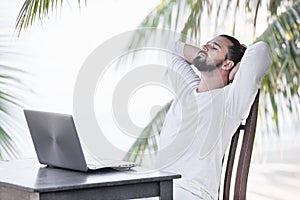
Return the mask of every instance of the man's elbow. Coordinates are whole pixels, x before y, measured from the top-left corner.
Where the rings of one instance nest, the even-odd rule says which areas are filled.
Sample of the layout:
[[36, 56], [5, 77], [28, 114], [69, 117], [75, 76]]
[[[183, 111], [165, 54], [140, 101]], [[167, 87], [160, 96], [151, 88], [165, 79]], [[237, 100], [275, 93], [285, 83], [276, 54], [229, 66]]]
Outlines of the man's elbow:
[[247, 50], [251, 56], [249, 56], [253, 58], [251, 59], [255, 59], [253, 65], [255, 62], [255, 65], [263, 67], [266, 71], [271, 66], [272, 62], [271, 51], [269, 45], [263, 41], [258, 41], [247, 49]]
[[257, 55], [261, 57], [261, 59], [265, 61], [266, 63], [266, 65], [270, 66], [272, 62], [271, 51], [270, 47], [269, 46], [266, 42], [262, 41], [258, 41], [258, 42], [254, 44], [257, 52]]

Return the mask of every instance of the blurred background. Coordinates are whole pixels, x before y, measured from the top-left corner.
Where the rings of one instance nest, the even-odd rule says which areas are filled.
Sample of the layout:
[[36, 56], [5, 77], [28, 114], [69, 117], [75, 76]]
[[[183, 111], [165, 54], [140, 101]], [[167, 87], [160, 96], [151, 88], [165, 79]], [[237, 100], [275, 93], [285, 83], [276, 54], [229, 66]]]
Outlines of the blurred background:
[[[271, 46], [273, 64], [261, 87], [260, 103], [258, 124], [248, 182], [248, 199], [297, 199], [300, 194], [300, 129], [299, 100], [300, 90], [299, 86], [300, 74], [300, 3], [296, 0], [255, 0], [242, 2], [238, 0], [223, 1], [219, 0], [181, 0], [92, 0], [80, 1], [74, 0], [62, 1], [39, 0], [41, 1], [23, 0], [8, 1], [0, 0], [0, 158], [4, 160], [31, 157], [36, 157], [22, 110], [26, 108], [72, 114], [74, 84], [79, 70], [87, 56], [103, 42], [120, 33], [142, 27], [167, 28], [182, 33], [193, 39], [199, 46], [218, 34], [231, 34], [248, 46], [258, 40], [263, 40]], [[147, 128], [139, 134], [146, 136], [154, 132], [159, 132], [164, 115], [168, 109], [167, 104], [173, 98], [173, 94], [158, 87], [146, 87], [134, 94], [128, 108], [129, 115], [134, 123]], [[123, 149], [134, 152], [139, 152], [139, 156], [134, 158], [141, 162], [143, 153], [148, 150], [156, 149], [155, 144], [146, 141], [120, 136], [121, 132], [111, 119], [110, 127], [114, 133], [110, 136], [113, 143]], [[138, 32], [134, 41], [127, 41], [130, 46], [141, 45], [147, 41], [147, 32]], [[106, 118], [109, 113], [99, 113]], [[127, 159], [134, 159], [127, 154]]]

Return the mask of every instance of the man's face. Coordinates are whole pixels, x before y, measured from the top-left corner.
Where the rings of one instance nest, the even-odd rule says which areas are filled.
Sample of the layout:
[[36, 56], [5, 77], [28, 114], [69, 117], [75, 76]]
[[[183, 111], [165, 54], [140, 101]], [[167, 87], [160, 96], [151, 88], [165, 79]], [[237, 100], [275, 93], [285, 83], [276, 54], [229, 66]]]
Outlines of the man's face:
[[200, 71], [210, 71], [221, 65], [227, 58], [228, 51], [228, 47], [232, 45], [232, 43], [227, 39], [224, 37], [218, 36], [211, 40], [201, 47], [201, 49], [196, 57], [193, 61], [193, 65]]

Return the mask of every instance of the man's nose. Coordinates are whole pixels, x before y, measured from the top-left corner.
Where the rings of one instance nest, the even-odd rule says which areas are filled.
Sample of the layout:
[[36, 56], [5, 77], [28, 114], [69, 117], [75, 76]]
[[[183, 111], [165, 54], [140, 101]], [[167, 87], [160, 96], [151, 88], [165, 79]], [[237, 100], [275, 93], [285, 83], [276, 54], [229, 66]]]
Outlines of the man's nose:
[[202, 50], [206, 52], [208, 51], [208, 46], [206, 45], [202, 45], [201, 47], [201, 51]]

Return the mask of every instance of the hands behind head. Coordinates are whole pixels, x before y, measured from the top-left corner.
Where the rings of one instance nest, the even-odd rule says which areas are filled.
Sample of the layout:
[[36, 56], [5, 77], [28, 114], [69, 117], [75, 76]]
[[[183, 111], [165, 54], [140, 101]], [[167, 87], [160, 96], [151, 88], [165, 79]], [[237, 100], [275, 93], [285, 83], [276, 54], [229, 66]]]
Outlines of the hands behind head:
[[229, 74], [229, 82], [232, 82], [233, 81], [236, 74], [240, 66], [240, 62], [236, 64], [237, 65], [233, 67]]

